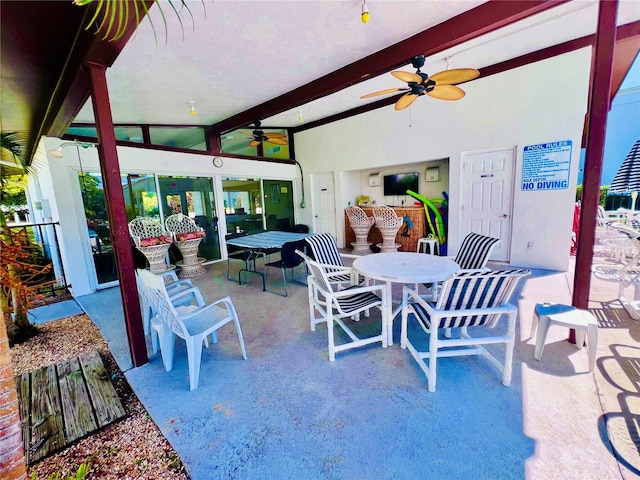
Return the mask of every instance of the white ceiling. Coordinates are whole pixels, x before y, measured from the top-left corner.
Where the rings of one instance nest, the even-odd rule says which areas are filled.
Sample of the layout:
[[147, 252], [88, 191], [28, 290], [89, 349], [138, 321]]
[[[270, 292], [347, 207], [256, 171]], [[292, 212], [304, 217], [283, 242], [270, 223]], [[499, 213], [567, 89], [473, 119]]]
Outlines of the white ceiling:
[[[193, 25], [187, 11], [180, 12], [184, 30], [179, 26], [178, 18], [165, 1], [161, 3], [167, 23], [167, 42], [162, 19], [155, 6], [150, 14], [158, 36], [157, 44], [149, 23], [146, 19], [107, 74], [114, 123], [207, 125], [215, 123], [279, 96], [484, 3], [476, 0], [439, 1], [367, 0], [372, 20], [367, 25], [360, 22], [362, 0], [235, 1], [225, 0], [188, 1], [194, 20]], [[427, 59], [423, 72], [430, 74], [446, 69], [445, 57], [451, 56], [450, 68], [468, 67], [481, 68], [595, 32], [597, 17], [597, 0], [574, 0], [460, 45]], [[341, 91], [262, 120], [264, 126], [294, 127], [360, 106], [383, 97], [361, 100], [360, 96], [371, 92], [405, 85], [388, 73], [359, 83]], [[620, 0], [618, 26], [640, 19], [640, 2], [636, 0]], [[74, 121], [94, 123], [90, 103], [83, 108]], [[193, 116], [189, 113], [193, 99], [197, 113]], [[427, 96], [417, 101], [438, 101]], [[404, 70], [415, 71], [408, 62]]]

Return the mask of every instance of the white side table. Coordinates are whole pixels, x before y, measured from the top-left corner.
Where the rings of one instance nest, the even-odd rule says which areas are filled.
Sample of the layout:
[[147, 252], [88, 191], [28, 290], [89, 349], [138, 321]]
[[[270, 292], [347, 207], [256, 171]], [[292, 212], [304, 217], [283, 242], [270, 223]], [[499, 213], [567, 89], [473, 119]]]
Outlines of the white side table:
[[537, 328], [536, 345], [535, 347], [534, 358], [540, 361], [549, 327], [552, 325], [557, 325], [575, 329], [576, 333], [576, 347], [581, 349], [584, 344], [585, 336], [587, 336], [587, 343], [589, 362], [589, 371], [594, 371], [597, 348], [598, 329], [596, 318], [588, 311], [578, 309], [572, 306], [557, 304], [550, 305], [536, 304], [532, 323], [531, 334], [532, 338]]
[[439, 242], [437, 238], [424, 237], [417, 240], [417, 253], [425, 253], [435, 255], [440, 255]]

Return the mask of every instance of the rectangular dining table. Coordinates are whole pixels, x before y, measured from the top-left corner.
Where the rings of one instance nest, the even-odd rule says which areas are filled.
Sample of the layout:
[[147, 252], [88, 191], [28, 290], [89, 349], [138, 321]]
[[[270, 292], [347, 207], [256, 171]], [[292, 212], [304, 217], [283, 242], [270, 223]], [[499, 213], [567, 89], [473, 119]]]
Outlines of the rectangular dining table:
[[387, 297], [388, 319], [387, 324], [388, 346], [393, 345], [393, 320], [399, 311], [401, 306], [394, 312], [392, 302], [392, 283], [410, 284], [431, 283], [437, 283], [460, 270], [459, 265], [449, 258], [427, 254], [411, 252], [388, 252], [363, 256], [354, 260], [352, 267], [354, 271], [365, 277], [385, 282], [387, 286], [386, 291]]
[[238, 279], [240, 284], [242, 284], [241, 279], [242, 272], [256, 274], [262, 276], [263, 287], [263, 291], [266, 291], [266, 286], [265, 273], [258, 271], [255, 265], [255, 261], [258, 257], [277, 252], [281, 249], [284, 243], [288, 242], [301, 240], [314, 234], [308, 233], [300, 233], [280, 231], [269, 231], [233, 238], [225, 241], [230, 245], [251, 251], [250, 259], [244, 264], [249, 267], [253, 266], [253, 268], [244, 268], [239, 271]]

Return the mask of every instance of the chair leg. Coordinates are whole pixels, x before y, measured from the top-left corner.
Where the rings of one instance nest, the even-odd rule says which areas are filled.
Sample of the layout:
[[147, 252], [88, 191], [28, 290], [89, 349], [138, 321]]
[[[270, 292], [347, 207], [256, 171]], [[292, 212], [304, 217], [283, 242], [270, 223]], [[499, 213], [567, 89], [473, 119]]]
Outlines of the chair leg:
[[160, 344], [161, 354], [164, 366], [166, 371], [171, 371], [173, 367], [174, 352], [175, 336], [173, 332], [167, 327], [163, 325], [163, 327], [158, 333]]
[[200, 366], [201, 362], [203, 337], [199, 336], [194, 337], [188, 337], [185, 339], [187, 348], [190, 386], [190, 390], [194, 390], [198, 387]]
[[335, 361], [335, 350], [334, 327], [334, 322], [332, 314], [331, 306], [327, 306], [327, 310], [326, 319], [328, 339], [329, 361]]
[[536, 338], [536, 343], [534, 355], [535, 360], [536, 359], [540, 361], [550, 324], [550, 319], [544, 315], [538, 318], [538, 330]]
[[538, 323], [538, 315], [536, 311], [534, 309], [531, 326], [530, 336], [529, 338], [533, 339], [536, 332], [536, 331]]
[[315, 331], [315, 309], [313, 301], [313, 287], [311, 283], [312, 282], [309, 282], [308, 287], [308, 292], [310, 323], [310, 327], [311, 331]]
[[241, 328], [238, 317], [236, 316], [235, 311], [233, 316], [238, 336], [238, 337], [242, 352], [242, 355], [245, 360], [248, 358], [247, 355], [245, 345]]
[[158, 352], [159, 348], [158, 332], [154, 329], [150, 332], [152, 344], [152, 351], [154, 354]]
[[503, 366], [503, 373], [502, 384], [507, 387], [510, 386], [512, 374], [513, 351], [515, 344], [515, 330], [517, 313], [514, 312], [508, 315], [507, 340], [505, 347], [505, 356]]
[[429, 371], [427, 380], [428, 382], [428, 389], [430, 392], [434, 392], [436, 388], [436, 372], [437, 360], [438, 338], [438, 330], [434, 328], [430, 330], [429, 347], [429, 360], [428, 371]]
[[152, 310], [150, 306], [146, 302], [142, 302], [142, 318], [144, 334], [145, 336], [150, 334], [150, 323], [152, 315]]
[[[280, 270], [282, 270], [283, 279], [285, 294], [285, 295], [283, 296], [288, 297], [287, 283], [286, 278], [286, 270], [284, 267]], [[292, 273], [292, 277], [293, 279], [293, 275]]]
[[598, 334], [598, 329], [597, 325], [588, 325], [588, 331], [587, 329], [588, 338], [588, 342], [587, 346], [588, 350], [589, 366], [589, 371], [594, 371], [597, 352]]

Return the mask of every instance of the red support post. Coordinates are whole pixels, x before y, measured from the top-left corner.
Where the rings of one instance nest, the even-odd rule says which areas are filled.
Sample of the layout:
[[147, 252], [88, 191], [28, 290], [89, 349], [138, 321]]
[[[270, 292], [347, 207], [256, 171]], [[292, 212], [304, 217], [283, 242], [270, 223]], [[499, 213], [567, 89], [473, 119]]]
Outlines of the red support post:
[[[588, 309], [591, 278], [591, 269], [595, 239], [596, 218], [600, 195], [600, 187], [607, 120], [610, 104], [610, 94], [616, 33], [616, 23], [618, 0], [600, 0], [591, 83], [591, 94], [587, 122], [588, 128], [583, 183], [583, 197], [581, 207], [580, 222], [574, 278], [573, 305], [580, 309]], [[571, 339], [575, 342], [575, 332], [572, 331]]]
[[99, 143], [98, 150], [111, 236], [120, 285], [126, 329], [133, 365], [137, 367], [147, 363], [148, 359], [141, 315], [141, 311], [135, 277], [133, 256], [128, 228], [124, 196], [117, 153], [115, 135], [106, 80], [106, 66], [88, 62], [87, 67], [90, 75], [91, 91], [97, 134]]

